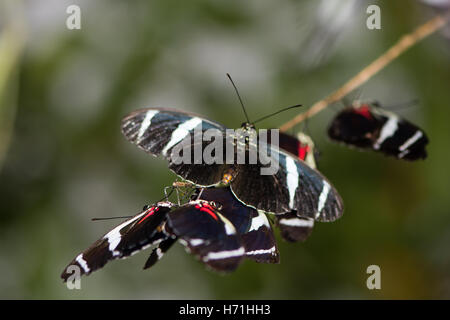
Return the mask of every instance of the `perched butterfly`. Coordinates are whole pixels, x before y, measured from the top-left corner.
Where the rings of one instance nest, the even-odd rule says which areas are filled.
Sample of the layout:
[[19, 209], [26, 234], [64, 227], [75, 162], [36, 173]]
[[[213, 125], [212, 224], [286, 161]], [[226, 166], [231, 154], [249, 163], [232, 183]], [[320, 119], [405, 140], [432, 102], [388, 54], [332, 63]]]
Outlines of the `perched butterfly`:
[[427, 155], [425, 148], [428, 142], [428, 138], [420, 128], [394, 113], [382, 108], [376, 103], [365, 103], [355, 102], [352, 106], [344, 109], [333, 119], [327, 133], [331, 139], [352, 146], [363, 149], [369, 149], [383, 153], [401, 159], [410, 160], [425, 159]]
[[64, 270], [61, 276], [66, 282], [73, 272], [71, 266], [77, 266], [80, 271], [80, 275], [88, 274], [104, 266], [110, 260], [122, 258], [126, 258], [135, 253], [159, 242], [166, 238], [161, 226], [166, 219], [167, 214], [174, 205], [169, 202], [159, 202], [152, 206], [146, 206], [143, 211], [132, 217], [111, 230], [101, 238], [95, 242], [87, 249], [78, 255], [72, 261]]
[[[175, 110], [151, 108], [133, 112], [124, 118], [122, 122], [122, 132], [127, 139], [145, 151], [155, 156], [162, 155], [169, 161], [169, 168], [179, 176], [199, 187], [208, 187], [220, 185], [230, 186], [232, 192], [238, 200], [247, 205], [266, 212], [279, 214], [295, 210], [307, 217], [322, 221], [334, 221], [342, 215], [343, 209], [343, 202], [337, 191], [323, 175], [296, 157], [272, 144], [266, 143], [259, 138], [254, 127], [251, 123], [244, 123], [241, 129], [231, 132], [221, 125], [196, 115]], [[200, 159], [195, 159], [195, 152], [191, 152], [189, 162], [180, 162], [174, 156], [181, 150], [185, 156], [184, 150], [200, 150], [202, 154], [211, 148], [208, 139], [202, 139], [204, 132], [209, 129], [214, 129], [222, 144], [216, 152], [228, 156], [232, 156], [233, 162], [225, 161], [221, 163], [206, 163]], [[268, 167], [259, 160], [254, 164], [235, 161], [238, 157], [239, 148], [243, 148], [247, 159], [249, 150], [253, 147], [253, 143], [257, 143], [260, 149], [264, 149], [271, 163], [276, 162], [279, 170], [271, 174], [261, 174], [263, 168]], [[243, 136], [252, 138], [242, 140]], [[257, 137], [256, 141], [251, 139]]]

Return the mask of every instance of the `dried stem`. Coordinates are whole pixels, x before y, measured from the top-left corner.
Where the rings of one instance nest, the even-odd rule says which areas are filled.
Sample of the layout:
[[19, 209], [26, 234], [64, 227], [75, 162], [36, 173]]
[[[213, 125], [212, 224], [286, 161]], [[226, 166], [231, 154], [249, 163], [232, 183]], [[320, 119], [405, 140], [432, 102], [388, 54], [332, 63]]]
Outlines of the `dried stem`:
[[349, 93], [363, 84], [378, 72], [394, 60], [401, 54], [414, 45], [429, 35], [440, 29], [447, 24], [450, 18], [450, 11], [443, 15], [438, 15], [432, 19], [417, 28], [412, 32], [401, 37], [393, 46], [362, 70], [355, 76], [347, 82], [340, 88], [323, 99], [317, 102], [305, 112], [300, 114], [280, 127], [280, 131], [285, 131], [304, 120], [313, 116], [324, 109], [329, 105], [344, 98]]

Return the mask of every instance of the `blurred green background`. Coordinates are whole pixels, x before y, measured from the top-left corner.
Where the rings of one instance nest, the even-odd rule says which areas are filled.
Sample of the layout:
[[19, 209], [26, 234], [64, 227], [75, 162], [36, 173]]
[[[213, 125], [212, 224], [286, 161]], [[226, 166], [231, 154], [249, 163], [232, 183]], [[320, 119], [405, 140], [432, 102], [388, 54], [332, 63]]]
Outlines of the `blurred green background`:
[[[342, 104], [337, 104], [308, 121], [309, 130], [323, 154], [318, 167], [334, 184], [344, 199], [346, 208], [343, 218], [333, 223], [318, 223], [307, 243], [291, 244], [282, 241], [277, 231], [281, 260], [280, 265], [262, 265], [247, 261], [233, 274], [225, 276], [211, 273], [177, 244], [153, 269], [141, 271], [149, 250], [125, 260], [115, 261], [81, 281], [82, 290], [68, 290], [58, 276], [69, 261], [119, 221], [91, 222], [90, 218], [136, 214], [145, 204], [161, 199], [163, 187], [171, 184], [175, 177], [167, 168], [166, 161], [149, 156], [126, 141], [120, 131], [120, 119], [130, 111], [147, 106], [172, 107], [202, 114], [231, 128], [238, 127], [245, 119], [225, 72], [231, 73], [240, 90], [250, 117], [255, 119], [283, 107], [299, 103], [308, 106], [336, 89], [389, 47], [402, 35], [431, 18], [437, 11], [417, 1], [265, 1], [173, 0], [141, 1], [14, 1], [0, 0], [0, 298], [53, 299], [92, 298], [147, 299], [309, 299], [360, 298], [379, 299], [450, 298], [450, 176], [448, 167], [450, 158], [450, 43], [443, 32], [436, 33], [404, 54], [350, 97], [375, 98], [387, 106], [418, 99], [418, 104], [397, 111], [403, 116], [422, 127], [430, 138], [427, 160], [414, 163], [403, 162], [374, 153], [355, 151], [329, 142], [326, 135], [327, 124]], [[366, 29], [366, 7], [374, 3], [380, 5], [382, 30]], [[382, 290], [368, 290], [366, 268], [373, 263], [381, 267]], [[81, 7], [81, 30], [68, 30], [66, 9], [72, 3]], [[279, 127], [299, 110], [287, 112], [261, 123], [259, 127]]]

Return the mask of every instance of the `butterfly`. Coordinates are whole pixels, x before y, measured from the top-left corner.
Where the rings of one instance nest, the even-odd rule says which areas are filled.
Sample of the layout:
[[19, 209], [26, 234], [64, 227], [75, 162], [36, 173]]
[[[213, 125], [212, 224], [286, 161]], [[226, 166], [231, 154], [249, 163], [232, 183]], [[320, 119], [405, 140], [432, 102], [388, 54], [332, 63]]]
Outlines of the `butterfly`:
[[[168, 160], [170, 169], [183, 179], [199, 187], [228, 186], [239, 201], [258, 210], [270, 213], [280, 214], [293, 210], [300, 212], [306, 217], [321, 221], [334, 221], [343, 214], [343, 202], [337, 191], [321, 173], [310, 167], [301, 160], [273, 144], [262, 140], [257, 134], [253, 124], [246, 122], [235, 132], [217, 123], [194, 114], [171, 109], [149, 108], [132, 112], [122, 120], [122, 132], [128, 140], [146, 152], [155, 156], [161, 155]], [[195, 152], [191, 152], [187, 162], [178, 162], [181, 151], [184, 157], [190, 150], [200, 150], [201, 154], [213, 149], [203, 135], [211, 128], [214, 132], [215, 139], [222, 142], [222, 146], [214, 150], [214, 154], [222, 153], [226, 158], [231, 157], [234, 161], [207, 163], [195, 157]], [[267, 167], [259, 157], [256, 163], [241, 163], [237, 161], [239, 150], [244, 150], [246, 160], [249, 156], [250, 152], [255, 145], [265, 152], [271, 163], [276, 162], [278, 170], [270, 174], [261, 174], [263, 169]]]
[[60, 277], [66, 282], [73, 273], [75, 266], [79, 271], [79, 275], [89, 274], [103, 267], [108, 261], [122, 258], [126, 258], [137, 252], [162, 241], [166, 236], [161, 226], [165, 221], [168, 213], [175, 204], [168, 202], [159, 202], [151, 206], [145, 206], [141, 212], [121, 223], [95, 242], [88, 248], [74, 258], [64, 270]]
[[378, 103], [363, 103], [356, 101], [352, 105], [340, 111], [332, 121], [328, 129], [328, 135], [332, 140], [362, 149], [368, 149], [383, 153], [383, 154], [396, 157], [397, 159], [412, 160], [425, 159], [427, 155], [425, 148], [429, 141], [424, 131], [414, 124], [402, 118], [398, 115], [381, 107]]

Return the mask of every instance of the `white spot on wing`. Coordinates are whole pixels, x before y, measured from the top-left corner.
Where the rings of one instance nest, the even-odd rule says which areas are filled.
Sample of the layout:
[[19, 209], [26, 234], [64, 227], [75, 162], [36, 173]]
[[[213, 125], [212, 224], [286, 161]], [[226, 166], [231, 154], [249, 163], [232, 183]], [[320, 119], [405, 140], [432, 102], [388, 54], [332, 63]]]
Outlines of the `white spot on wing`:
[[399, 147], [399, 150], [402, 151], [406, 150], [408, 148], [423, 136], [422, 132], [419, 129], [418, 131], [404, 143]]
[[162, 257], [163, 255], [163, 254], [161, 249], [159, 248], [157, 248], [156, 251], [157, 257], [159, 261]]
[[263, 212], [259, 211], [258, 212], [258, 216], [253, 218], [252, 217], [251, 225], [249, 231], [249, 232], [252, 231], [257, 230], [262, 226], [270, 227], [270, 225], [265, 214]]
[[148, 110], [146, 114], [144, 119], [139, 129], [138, 135], [137, 138], [137, 143], [139, 144], [141, 142], [146, 130], [150, 127], [152, 118], [159, 112], [156, 110]]
[[380, 133], [379, 137], [374, 145], [374, 149], [379, 149], [382, 143], [388, 138], [394, 135], [394, 134], [398, 128], [398, 118], [395, 116], [390, 116], [387, 121], [383, 126]]
[[230, 220], [229, 220], [221, 214], [217, 212], [216, 212], [217, 214], [220, 218], [224, 224], [226, 233], [228, 235], [232, 235], [236, 234], [236, 230], [234, 226], [231, 222]]
[[328, 194], [330, 190], [330, 186], [327, 181], [324, 180], [323, 183], [323, 187], [321, 193], [319, 197], [318, 209], [316, 215], [316, 219], [320, 216], [321, 212], [323, 209], [325, 205]]
[[191, 246], [197, 246], [203, 244], [205, 241], [202, 239], [190, 239], [189, 242]]
[[199, 118], [195, 117], [185, 122], [181, 123], [180, 123], [178, 127], [172, 133], [171, 138], [167, 145], [163, 148], [162, 153], [165, 156], [168, 150], [176, 144], [183, 140], [189, 133], [189, 132], [197, 126], [203, 121]]
[[87, 263], [86, 260], [83, 259], [83, 254], [79, 254], [76, 258], [75, 260], [79, 263], [82, 268], [84, 269], [85, 273], [89, 273], [90, 272], [90, 268], [89, 268]]
[[246, 252], [246, 255], [258, 255], [267, 254], [271, 254], [275, 253], [276, 249], [276, 247], [274, 246], [269, 249], [262, 249], [251, 251]]
[[311, 219], [291, 218], [289, 219], [284, 218], [279, 220], [279, 224], [291, 227], [313, 227], [314, 225], [314, 221], [315, 220]]
[[135, 217], [124, 222], [109, 232], [104, 236], [104, 239], [108, 239], [107, 240], [109, 244], [109, 249], [113, 256], [115, 256], [119, 255], [119, 252], [115, 250], [117, 246], [120, 242], [121, 241], [121, 237], [120, 230], [124, 227], [134, 222], [138, 219], [140, 218], [150, 210], [154, 208], [145, 211]]
[[294, 200], [299, 181], [299, 175], [297, 169], [297, 167], [293, 158], [287, 155], [286, 160], [287, 181], [287, 185], [289, 194], [289, 207], [293, 209], [294, 209]]
[[203, 261], [208, 262], [206, 261], [212, 260], [225, 259], [239, 256], [243, 256], [245, 254], [245, 250], [243, 246], [238, 249], [226, 251], [214, 252], [209, 252], [203, 259]]

